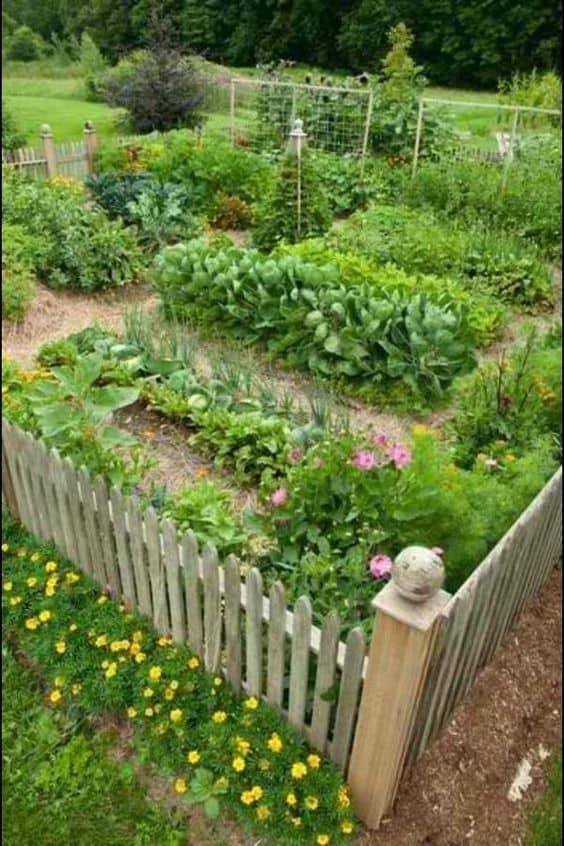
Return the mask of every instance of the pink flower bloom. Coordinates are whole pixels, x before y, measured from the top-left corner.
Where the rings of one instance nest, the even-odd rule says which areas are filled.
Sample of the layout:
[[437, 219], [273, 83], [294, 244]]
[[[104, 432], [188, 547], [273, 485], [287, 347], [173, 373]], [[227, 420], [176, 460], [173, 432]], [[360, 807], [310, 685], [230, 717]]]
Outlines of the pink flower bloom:
[[386, 446], [388, 442], [388, 436], [385, 432], [375, 433], [372, 437], [372, 443], [377, 446]]
[[276, 507], [280, 507], [286, 503], [288, 499], [288, 493], [287, 489], [283, 488], [279, 488], [271, 494], [270, 500], [271, 504]]
[[386, 577], [391, 573], [392, 561], [386, 554], [377, 554], [369, 561], [369, 568], [372, 575], [375, 579], [382, 579]]
[[431, 550], [434, 554], [441, 558], [444, 553], [444, 551], [442, 548], [438, 547], [432, 547]]
[[406, 446], [402, 444], [395, 444], [388, 449], [388, 456], [397, 469], [401, 469], [409, 465], [412, 459], [411, 450]]
[[296, 463], [300, 462], [303, 456], [303, 451], [299, 448], [293, 448], [288, 455], [289, 460], [293, 463]]
[[363, 471], [368, 471], [374, 468], [377, 463], [377, 458], [374, 452], [363, 450], [361, 450], [356, 452], [353, 458], [353, 462], [354, 466]]

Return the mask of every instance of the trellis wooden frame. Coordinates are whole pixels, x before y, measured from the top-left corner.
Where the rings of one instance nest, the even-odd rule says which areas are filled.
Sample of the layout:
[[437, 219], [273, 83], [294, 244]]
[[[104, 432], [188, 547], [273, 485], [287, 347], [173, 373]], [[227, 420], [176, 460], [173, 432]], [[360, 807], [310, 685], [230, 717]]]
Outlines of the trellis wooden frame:
[[[74, 465], [4, 419], [2, 423], [2, 505], [40, 539], [51, 542], [114, 596], [152, 618], [156, 629], [193, 648], [210, 671], [223, 674], [235, 690], [262, 697], [348, 776], [355, 806], [368, 827], [376, 827], [392, 806], [402, 771], [413, 763], [444, 728], [457, 704], [464, 698], [480, 669], [489, 661], [529, 599], [537, 593], [561, 555], [562, 513], [562, 472], [561, 467], [495, 547], [452, 598], [443, 591], [424, 605], [414, 605], [398, 596], [393, 581], [376, 597], [374, 634], [368, 656], [363, 630], [352, 628], [345, 643], [339, 640], [340, 622], [336, 612], [328, 613], [320, 629], [313, 625], [311, 600], [303, 596], [288, 610], [283, 585], [277, 581], [264, 596], [261, 573], [252, 567], [246, 571], [232, 555], [221, 564], [212, 545], [200, 549], [192, 532], [179, 542], [175, 525], [169, 520], [160, 521], [153, 508], [143, 511], [135, 497], [127, 497]], [[328, 701], [325, 692], [337, 689], [336, 699]]]

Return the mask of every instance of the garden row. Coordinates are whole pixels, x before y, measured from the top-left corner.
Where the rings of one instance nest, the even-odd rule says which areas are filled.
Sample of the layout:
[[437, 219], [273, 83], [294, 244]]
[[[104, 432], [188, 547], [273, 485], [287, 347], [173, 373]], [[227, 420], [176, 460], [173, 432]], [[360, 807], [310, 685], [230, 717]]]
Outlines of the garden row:
[[236, 483], [256, 491], [258, 506], [240, 513], [232, 506], [227, 492], [210, 480], [195, 482], [176, 492], [146, 487], [143, 496], [165, 516], [173, 517], [182, 532], [192, 528], [200, 542], [213, 541], [222, 556], [232, 552], [261, 569], [267, 582], [281, 579], [292, 602], [301, 594], [315, 595], [315, 619], [336, 608], [348, 629], [359, 622], [369, 629], [372, 621], [371, 600], [388, 576], [391, 558], [412, 542], [443, 549], [448, 589], [455, 590], [518, 516], [556, 467], [560, 456], [561, 340], [558, 329], [542, 337], [530, 336], [524, 346], [497, 362], [487, 362], [455, 383], [456, 409], [442, 436], [420, 424], [403, 443], [384, 431], [355, 432], [320, 405], [308, 411], [281, 401], [257, 379], [233, 365], [206, 374], [198, 367], [188, 345], [181, 343], [182, 329], [165, 324], [161, 340], [153, 315], [129, 317], [125, 336], [120, 339], [94, 327], [64, 341], [43, 346], [38, 356], [41, 369], [27, 372], [6, 361], [3, 376], [4, 414], [12, 421], [123, 490], [136, 490], [150, 466], [143, 446], [109, 420], [113, 411], [137, 401], [158, 411], [165, 418], [184, 425], [190, 445], [230, 472]]

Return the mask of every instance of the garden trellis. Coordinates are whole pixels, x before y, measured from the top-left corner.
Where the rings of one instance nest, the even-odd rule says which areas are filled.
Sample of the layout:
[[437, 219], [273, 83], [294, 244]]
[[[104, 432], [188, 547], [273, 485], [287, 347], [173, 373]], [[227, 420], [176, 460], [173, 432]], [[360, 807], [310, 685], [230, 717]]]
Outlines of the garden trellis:
[[284, 149], [290, 131], [296, 119], [301, 119], [310, 147], [338, 154], [346, 154], [364, 157], [367, 151], [372, 111], [373, 95], [371, 90], [297, 83], [275, 80], [262, 80], [234, 78], [230, 82], [229, 133], [233, 144], [248, 147], [257, 151], [279, 151]]
[[[287, 608], [283, 586], [276, 582], [265, 597], [260, 572], [253, 568], [246, 571], [232, 555], [220, 563], [211, 544], [200, 549], [190, 532], [179, 542], [175, 525], [169, 520], [160, 521], [153, 508], [143, 510], [135, 497], [126, 497], [99, 478], [94, 478], [3, 419], [2, 434], [2, 505], [41, 540], [49, 541], [112, 595], [147, 615], [161, 632], [171, 634], [177, 643], [188, 643], [203, 659], [207, 670], [223, 673], [235, 690], [263, 698], [347, 774], [356, 810], [368, 827], [377, 827], [393, 802], [403, 770], [417, 759], [446, 724], [452, 712], [470, 688], [480, 668], [488, 662], [527, 602], [542, 587], [561, 555], [562, 511], [562, 469], [558, 470], [526, 510], [453, 597], [434, 584], [422, 603], [406, 598], [395, 578], [376, 596], [374, 632], [368, 653], [361, 628], [352, 629], [343, 644], [337, 613], [329, 612], [319, 629], [312, 624], [312, 601], [300, 596], [292, 609]], [[426, 579], [432, 551], [413, 546], [396, 558], [416, 563], [409, 576]]]
[[[528, 143], [541, 133], [555, 142], [559, 141], [562, 115], [560, 110], [538, 108], [516, 104], [481, 102], [422, 97], [419, 104], [412, 164], [412, 176], [416, 174], [422, 156], [442, 162], [447, 168], [450, 161], [476, 162], [499, 169], [502, 191], [506, 187], [512, 166], [519, 163], [521, 152], [526, 150]], [[455, 122], [455, 137], [450, 142], [430, 151], [425, 151], [425, 120], [435, 112], [445, 109], [449, 110]], [[457, 128], [456, 124], [461, 117], [464, 121], [464, 129]]]

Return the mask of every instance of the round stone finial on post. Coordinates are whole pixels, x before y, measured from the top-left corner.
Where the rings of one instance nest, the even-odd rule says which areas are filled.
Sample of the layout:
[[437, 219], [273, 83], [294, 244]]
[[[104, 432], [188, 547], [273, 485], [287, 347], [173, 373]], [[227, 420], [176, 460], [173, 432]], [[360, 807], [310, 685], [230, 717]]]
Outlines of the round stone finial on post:
[[294, 120], [292, 129], [289, 134], [288, 149], [287, 147], [288, 152], [295, 155], [299, 153], [304, 147], [307, 135], [303, 130], [303, 120], [299, 119]]
[[52, 131], [50, 125], [46, 123], [45, 123], [41, 125], [40, 130], [40, 135], [45, 137], [46, 136], [50, 136], [52, 135]]
[[428, 548], [420, 546], [411, 546], [404, 549], [394, 560], [391, 570], [391, 582], [401, 596], [415, 603], [422, 603], [436, 595], [443, 585], [445, 577], [445, 570], [444, 565], [438, 553]]
[[94, 130], [94, 125], [92, 121], [88, 120], [86, 120], [84, 124], [84, 131], [87, 132], [93, 132]]

